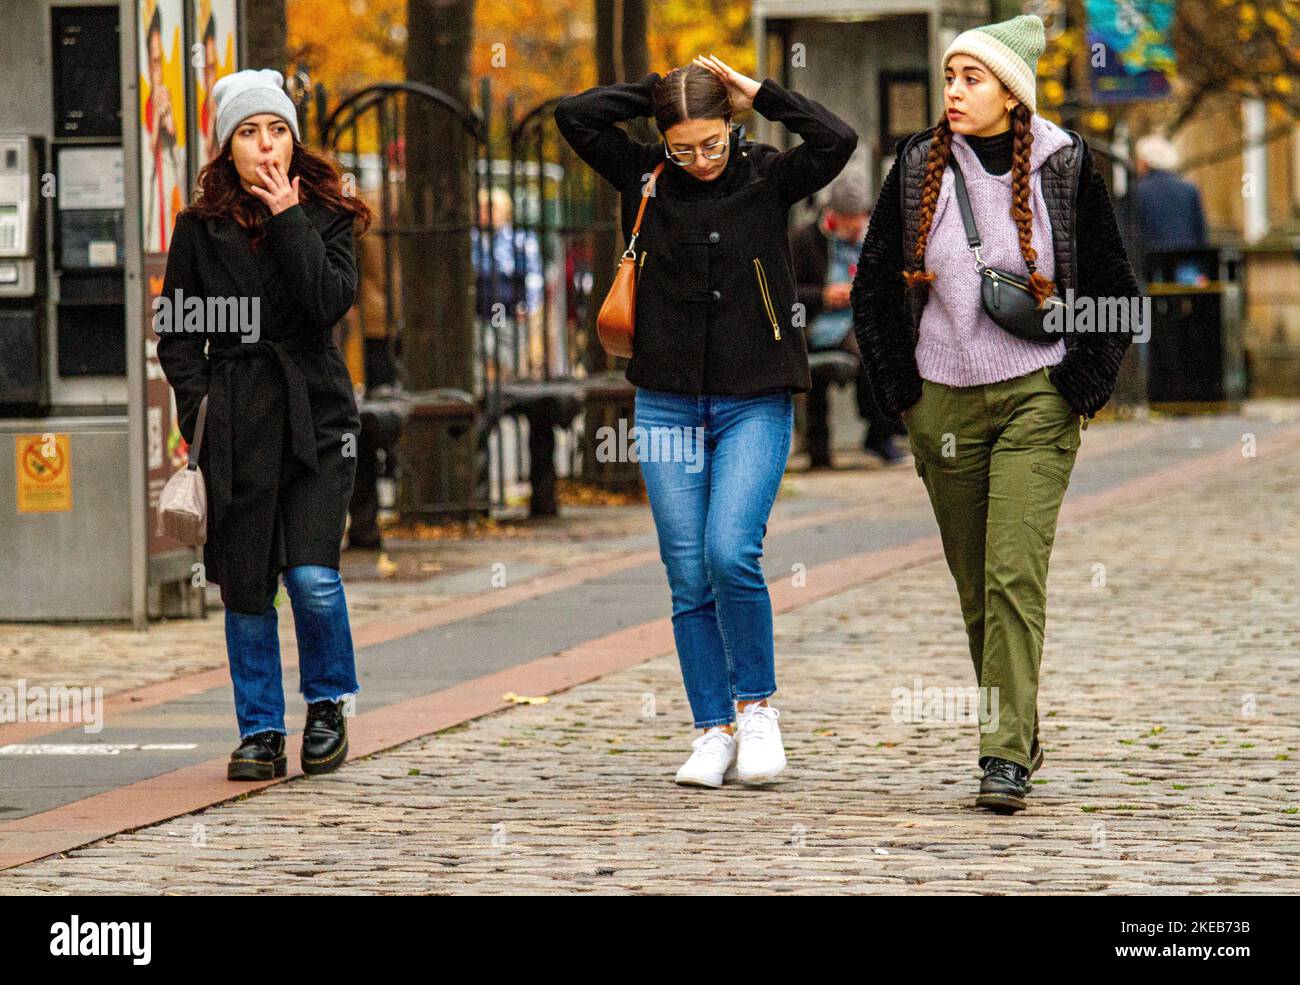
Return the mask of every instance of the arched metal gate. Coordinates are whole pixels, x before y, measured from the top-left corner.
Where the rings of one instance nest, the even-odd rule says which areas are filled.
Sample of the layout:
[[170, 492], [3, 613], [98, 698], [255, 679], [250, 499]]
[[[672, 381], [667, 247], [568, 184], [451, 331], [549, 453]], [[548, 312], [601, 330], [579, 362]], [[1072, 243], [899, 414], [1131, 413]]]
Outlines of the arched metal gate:
[[[474, 401], [476, 442], [470, 459], [446, 447], [444, 489], [484, 489], [490, 506], [505, 507], [525, 475], [533, 480], [533, 512], [554, 512], [553, 493], [538, 495], [538, 477], [577, 473], [581, 459], [581, 434], [592, 389], [614, 381], [591, 371], [586, 355], [594, 323], [592, 266], [599, 236], [613, 234], [613, 223], [598, 221], [596, 175], [576, 159], [555, 128], [552, 98], [517, 117], [514, 97], [506, 99], [504, 117], [494, 119], [491, 83], [483, 79], [476, 109], [435, 88], [411, 82], [381, 83], [349, 96], [327, 113], [325, 92], [317, 86], [313, 99], [299, 101], [306, 129], [340, 162], [353, 193], [362, 196], [374, 211], [374, 224], [357, 245], [362, 284], [350, 328], [362, 349], [367, 396], [409, 391], [412, 360], [432, 354], [411, 351], [408, 328], [413, 318], [429, 316], [411, 290], [413, 264], [466, 265], [464, 280], [473, 297], [473, 348], [470, 372], [459, 389]], [[413, 120], [454, 133], [465, 153], [459, 183], [442, 191], [467, 196], [471, 207], [457, 210], [412, 200], [419, 192], [408, 172], [406, 132]], [[471, 510], [477, 497], [469, 493], [446, 505]], [[477, 473], [458, 484], [455, 472]]]

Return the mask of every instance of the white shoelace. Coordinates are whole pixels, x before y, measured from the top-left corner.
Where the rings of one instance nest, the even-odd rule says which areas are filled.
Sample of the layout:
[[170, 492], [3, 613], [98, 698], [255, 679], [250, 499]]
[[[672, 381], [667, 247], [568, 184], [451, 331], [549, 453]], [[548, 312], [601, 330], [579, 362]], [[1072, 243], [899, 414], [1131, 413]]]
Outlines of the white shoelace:
[[714, 726], [707, 730], [704, 734], [693, 741], [692, 745], [695, 750], [701, 752], [705, 751], [706, 746], [713, 744], [719, 744], [724, 748], [727, 744], [726, 740], [731, 737], [725, 730], [718, 726]]
[[760, 738], [770, 734], [773, 726], [779, 716], [779, 710], [769, 705], [751, 704], [739, 716], [739, 734], [746, 739]]

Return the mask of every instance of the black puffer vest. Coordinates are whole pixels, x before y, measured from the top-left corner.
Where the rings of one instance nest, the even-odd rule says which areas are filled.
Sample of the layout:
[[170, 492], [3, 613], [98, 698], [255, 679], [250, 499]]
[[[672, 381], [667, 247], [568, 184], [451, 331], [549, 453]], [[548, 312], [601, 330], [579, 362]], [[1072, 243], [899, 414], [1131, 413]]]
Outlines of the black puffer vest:
[[[1084, 147], [1082, 139], [1076, 132], [1067, 130], [1072, 143], [1047, 157], [1040, 170], [1043, 197], [1046, 202], [1053, 243], [1057, 293], [1063, 297], [1066, 289], [1077, 289], [1076, 238], [1076, 204], [1080, 169]], [[900, 143], [900, 183], [904, 244], [904, 271], [919, 270], [914, 255], [919, 229], [919, 215], [926, 164], [935, 127], [912, 135]], [[930, 285], [922, 284], [914, 288], [909, 288], [906, 293], [914, 334], [918, 332]], [[1066, 337], [1067, 347], [1072, 339], [1072, 334]]]

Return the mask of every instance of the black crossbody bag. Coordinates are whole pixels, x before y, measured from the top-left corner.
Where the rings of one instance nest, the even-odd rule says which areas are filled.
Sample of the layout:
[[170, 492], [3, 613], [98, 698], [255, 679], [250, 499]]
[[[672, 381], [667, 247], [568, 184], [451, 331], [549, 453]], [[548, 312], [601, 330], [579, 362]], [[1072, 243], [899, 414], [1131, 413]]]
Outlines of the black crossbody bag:
[[1037, 307], [1027, 279], [1020, 275], [986, 265], [980, 255], [982, 241], [975, 222], [962, 171], [954, 155], [949, 162], [954, 174], [955, 192], [970, 249], [973, 253], [981, 281], [981, 298], [983, 309], [995, 323], [1014, 336], [1030, 342], [1046, 345], [1054, 344], [1062, 335], [1047, 329], [1045, 322], [1054, 305], [1064, 308], [1065, 304], [1056, 294], [1050, 295], [1041, 308]]

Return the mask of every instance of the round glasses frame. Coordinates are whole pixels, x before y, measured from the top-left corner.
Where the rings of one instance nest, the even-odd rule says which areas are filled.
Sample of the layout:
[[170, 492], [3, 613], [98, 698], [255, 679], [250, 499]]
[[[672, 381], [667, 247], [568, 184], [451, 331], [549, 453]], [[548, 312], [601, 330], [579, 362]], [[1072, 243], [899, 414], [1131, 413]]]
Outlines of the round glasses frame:
[[[670, 152], [665, 141], [664, 150], [666, 158], [681, 167], [687, 167], [694, 163], [696, 155], [695, 149], [682, 151]], [[714, 155], [703, 151], [701, 155], [705, 160], [714, 161], [721, 159], [728, 152], [732, 130], [730, 126], [726, 135], [721, 140], [704, 146], [708, 148], [721, 147]]]

